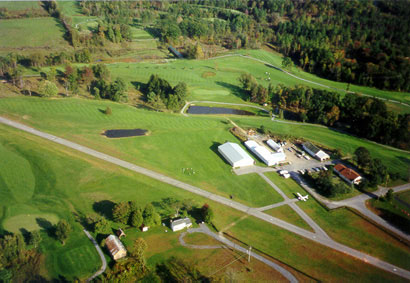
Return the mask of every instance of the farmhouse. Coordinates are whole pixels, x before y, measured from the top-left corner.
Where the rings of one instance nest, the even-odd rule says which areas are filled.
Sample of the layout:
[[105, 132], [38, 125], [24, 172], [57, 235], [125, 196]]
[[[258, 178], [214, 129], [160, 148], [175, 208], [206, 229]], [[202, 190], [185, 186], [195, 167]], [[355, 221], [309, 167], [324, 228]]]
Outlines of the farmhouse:
[[281, 146], [271, 139], [270, 139], [266, 142], [274, 151], [279, 152], [283, 152], [283, 148]]
[[114, 260], [117, 260], [126, 256], [127, 254], [127, 252], [124, 246], [117, 236], [113, 235], [109, 235], [106, 239], [105, 243], [108, 249]]
[[304, 150], [310, 154], [312, 156], [320, 161], [324, 161], [330, 159], [330, 156], [324, 152], [314, 145], [309, 142], [305, 142], [303, 145]]
[[229, 142], [225, 143], [225, 144], [218, 146], [218, 150], [221, 155], [233, 166], [231, 167], [238, 167], [249, 166], [255, 164], [255, 161], [250, 157], [248, 153], [244, 150], [237, 144]]
[[185, 228], [188, 228], [192, 226], [192, 223], [190, 219], [188, 218], [183, 218], [185, 219], [180, 219], [173, 221], [171, 219], [171, 225], [170, 225], [173, 232], [181, 230]]
[[352, 169], [348, 168], [342, 164], [338, 163], [340, 164], [335, 165], [333, 170], [345, 181], [352, 185], [354, 184], [358, 185], [361, 182], [362, 178], [357, 172]]
[[250, 140], [249, 140], [245, 142], [245, 146], [261, 159], [266, 165], [271, 166], [278, 164], [280, 162], [285, 160], [286, 158], [285, 154], [283, 152], [273, 153], [269, 151], [266, 147], [260, 145], [254, 141]]

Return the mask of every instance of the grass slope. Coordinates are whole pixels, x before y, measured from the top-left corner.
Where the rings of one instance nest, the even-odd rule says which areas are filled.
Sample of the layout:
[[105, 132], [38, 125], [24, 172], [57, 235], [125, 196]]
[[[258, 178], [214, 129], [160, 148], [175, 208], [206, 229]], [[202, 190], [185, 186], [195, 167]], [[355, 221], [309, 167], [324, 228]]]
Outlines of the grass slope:
[[[0, 100], [0, 114], [16, 114], [21, 117], [25, 115], [30, 119], [23, 121], [46, 131], [54, 133], [104, 152], [166, 174], [226, 197], [233, 196], [234, 200], [240, 201], [252, 206], [262, 206], [274, 203], [281, 200], [280, 196], [265, 182], [256, 174], [237, 176], [231, 172], [231, 166], [224, 161], [217, 151], [217, 146], [227, 141], [237, 142], [236, 138], [228, 131], [231, 126], [219, 118], [185, 117], [178, 115], [136, 109], [122, 105], [101, 101], [97, 102], [77, 99], [55, 100], [48, 100], [24, 98], [12, 100]], [[151, 135], [137, 138], [108, 139], [101, 134], [105, 129], [140, 128], [151, 130]], [[113, 111], [113, 115], [109, 116], [103, 114], [99, 109], [105, 109], [109, 104]], [[183, 168], [193, 168], [194, 174], [183, 173]]]
[[230, 234], [255, 248], [263, 251], [286, 264], [290, 265], [319, 281], [342, 281], [379, 282], [393, 281], [396, 282], [405, 282], [405, 280], [392, 274], [366, 264], [363, 262], [344, 255], [336, 251], [329, 249], [310, 241], [266, 223], [253, 217], [249, 217], [233, 226], [228, 232]]
[[9, 52], [35, 49], [40, 50], [48, 49], [59, 50], [70, 48], [68, 44], [63, 38], [65, 31], [62, 25], [54, 18], [48, 17], [43, 18], [12, 19], [8, 20], [0, 20], [0, 52], [4, 53]]
[[0, 8], [5, 8], [10, 11], [16, 11], [28, 9], [41, 9], [39, 2], [35, 1], [0, 1]]

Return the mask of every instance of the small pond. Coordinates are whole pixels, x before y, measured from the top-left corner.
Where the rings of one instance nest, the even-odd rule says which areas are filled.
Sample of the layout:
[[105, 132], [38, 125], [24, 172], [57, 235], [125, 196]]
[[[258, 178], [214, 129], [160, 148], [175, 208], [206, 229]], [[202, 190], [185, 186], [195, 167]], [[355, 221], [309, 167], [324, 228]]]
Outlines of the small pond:
[[187, 111], [188, 114], [226, 114], [245, 115], [254, 115], [254, 113], [248, 111], [236, 109], [219, 107], [196, 106], [190, 106], [188, 110]]
[[141, 136], [145, 135], [148, 131], [143, 129], [117, 129], [113, 130], [107, 130], [102, 134], [109, 138], [121, 138], [126, 137]]

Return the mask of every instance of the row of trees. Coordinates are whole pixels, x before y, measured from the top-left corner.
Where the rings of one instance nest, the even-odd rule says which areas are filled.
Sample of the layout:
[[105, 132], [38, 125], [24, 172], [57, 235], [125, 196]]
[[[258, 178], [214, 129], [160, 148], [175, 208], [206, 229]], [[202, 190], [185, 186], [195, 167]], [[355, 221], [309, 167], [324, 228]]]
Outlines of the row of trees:
[[358, 136], [363, 137], [378, 142], [395, 146], [401, 148], [406, 149], [410, 147], [409, 141], [410, 137], [408, 129], [408, 124], [410, 121], [410, 114], [397, 114], [388, 110], [385, 103], [379, 99], [348, 93], [342, 98], [338, 93], [303, 86], [289, 87], [279, 84], [274, 89], [271, 85], [268, 90], [268, 95], [272, 95], [270, 98], [273, 106], [282, 109], [287, 109], [299, 113], [301, 120], [342, 128]]
[[358, 166], [361, 170], [361, 171], [365, 173], [365, 179], [360, 186], [364, 188], [368, 186], [373, 187], [388, 181], [390, 179], [395, 179], [399, 178], [399, 175], [395, 173], [389, 172], [387, 168], [383, 163], [381, 159], [377, 158], [373, 158], [367, 148], [363, 147], [358, 147], [354, 153], [354, 160]]
[[156, 211], [153, 205], [148, 203], [143, 210], [135, 201], [130, 201], [128, 202], [123, 202], [117, 203], [114, 207], [112, 212], [113, 220], [117, 222], [135, 227], [139, 227], [143, 224], [146, 226], [156, 226], [161, 224], [161, 217]]
[[307, 177], [313, 184], [316, 190], [321, 194], [327, 197], [334, 197], [352, 192], [352, 188], [343, 182], [337, 182], [337, 183], [332, 180], [333, 173], [333, 169], [331, 168], [327, 171], [320, 171], [318, 175], [307, 175]]
[[150, 78], [144, 89], [145, 98], [150, 105], [157, 109], [164, 109], [177, 110], [181, 108], [184, 104], [188, 94], [187, 89], [187, 85], [183, 82], [178, 83], [175, 87], [172, 87], [167, 80], [161, 78], [157, 75], [152, 74]]

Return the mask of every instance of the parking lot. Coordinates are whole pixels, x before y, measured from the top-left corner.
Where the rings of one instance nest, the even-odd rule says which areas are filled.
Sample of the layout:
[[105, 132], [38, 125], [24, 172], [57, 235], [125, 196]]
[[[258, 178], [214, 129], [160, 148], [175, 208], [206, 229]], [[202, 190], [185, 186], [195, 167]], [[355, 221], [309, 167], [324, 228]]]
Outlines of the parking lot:
[[[278, 168], [279, 170], [296, 171], [309, 169], [310, 170], [313, 168], [322, 167], [325, 165], [329, 165], [333, 164], [333, 160], [329, 160], [322, 162], [315, 159], [296, 145], [292, 143], [287, 143], [283, 148], [287, 158], [289, 165], [279, 166]], [[304, 155], [300, 154], [304, 152]]]

